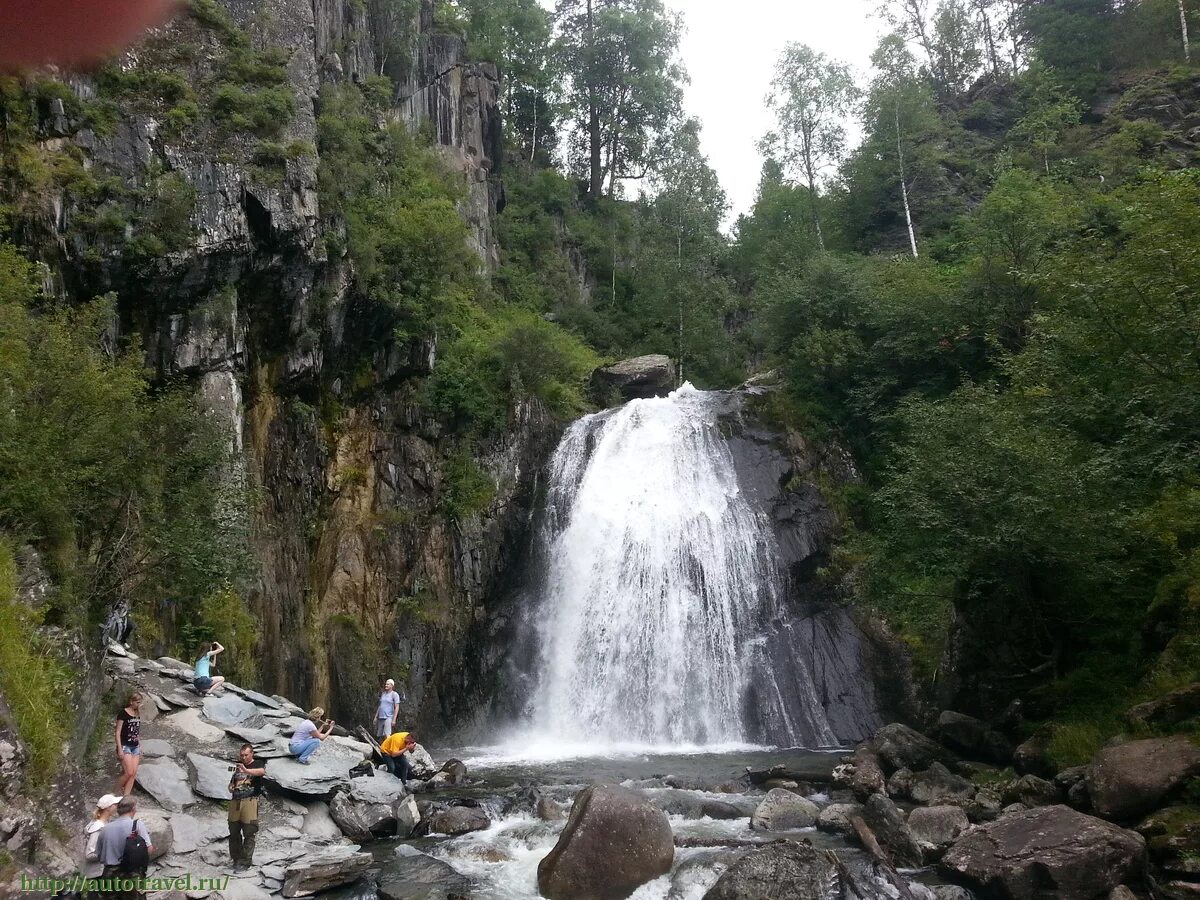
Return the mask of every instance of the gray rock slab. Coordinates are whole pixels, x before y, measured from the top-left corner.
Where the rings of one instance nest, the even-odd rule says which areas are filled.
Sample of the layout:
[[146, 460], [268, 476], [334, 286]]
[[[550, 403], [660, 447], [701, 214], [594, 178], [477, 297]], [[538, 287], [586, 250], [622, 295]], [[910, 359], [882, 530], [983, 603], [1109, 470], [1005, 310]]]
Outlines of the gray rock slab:
[[198, 800], [188, 784], [187, 773], [175, 761], [167, 758], [144, 760], [139, 766], [136, 783], [156, 800], [163, 808], [178, 812]]
[[189, 708], [167, 716], [162, 723], [201, 742], [212, 743], [221, 740], [224, 736], [223, 730], [203, 721], [196, 709]]
[[350, 785], [349, 770], [362, 761], [361, 756], [355, 752], [327, 741], [310, 759], [308, 765], [302, 765], [296, 758], [291, 756], [268, 759], [266, 770], [266, 778], [282, 789], [296, 793], [315, 796], [328, 796], [338, 785]]
[[156, 694], [150, 693], [149, 698], [154, 704], [158, 711], [165, 713], [171, 713], [175, 708], [162, 697]]
[[306, 896], [358, 880], [372, 865], [373, 859], [371, 855], [360, 851], [357, 845], [345, 845], [328, 847], [307, 855], [288, 866], [283, 891], [284, 897]]
[[325, 802], [316, 802], [308, 808], [301, 830], [303, 835], [307, 840], [320, 843], [337, 841], [343, 837], [340, 829], [331, 817], [328, 806]]
[[189, 752], [186, 757], [195, 774], [192, 784], [196, 794], [218, 800], [227, 800], [231, 799], [228, 783], [232, 774], [230, 770], [233, 764], [229, 761]]
[[223, 726], [236, 726], [240, 725], [258, 714], [258, 709], [253, 703], [232, 695], [208, 696], [203, 700], [203, 714], [205, 718]]
[[270, 745], [279, 734], [276, 728], [269, 725], [259, 728], [253, 728], [236, 726], [225, 726], [225, 731], [244, 741], [256, 746], [261, 745]]
[[142, 738], [140, 744], [142, 759], [161, 757], [175, 757], [175, 748], [170, 742], [160, 739]]
[[199, 698], [196, 694], [179, 689], [165, 695], [166, 702], [172, 706], [184, 708], [198, 706], [200, 702]]
[[298, 840], [304, 838], [302, 833], [299, 829], [286, 825], [269, 828], [267, 831], [270, 837], [281, 840]]
[[204, 815], [197, 812], [172, 814], [170, 821], [173, 837], [173, 853], [179, 854], [190, 853], [217, 841], [224, 841], [228, 835], [228, 823], [224, 816], [218, 814]]

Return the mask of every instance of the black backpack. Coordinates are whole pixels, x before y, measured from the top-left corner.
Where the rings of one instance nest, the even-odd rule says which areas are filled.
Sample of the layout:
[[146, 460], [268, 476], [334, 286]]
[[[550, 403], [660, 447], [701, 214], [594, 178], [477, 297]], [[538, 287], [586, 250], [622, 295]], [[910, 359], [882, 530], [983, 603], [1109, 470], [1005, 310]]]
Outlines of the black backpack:
[[127, 838], [119, 865], [120, 872], [127, 874], [145, 873], [150, 862], [149, 849], [145, 840], [140, 834], [137, 827], [139, 821], [135, 819], [131, 830]]

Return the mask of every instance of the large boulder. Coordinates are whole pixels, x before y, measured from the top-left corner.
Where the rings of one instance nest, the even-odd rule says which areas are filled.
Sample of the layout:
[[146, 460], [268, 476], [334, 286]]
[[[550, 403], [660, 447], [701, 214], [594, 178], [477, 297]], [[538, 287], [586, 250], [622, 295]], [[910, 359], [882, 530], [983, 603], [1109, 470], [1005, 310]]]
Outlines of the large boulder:
[[941, 740], [946, 746], [968, 758], [1003, 764], [1007, 764], [1010, 760], [1014, 748], [1005, 736], [977, 718], [948, 710], [941, 713], [937, 723], [937, 732]]
[[870, 828], [881, 845], [889, 851], [894, 862], [900, 866], [918, 866], [922, 864], [924, 854], [906, 823], [904, 814], [885, 794], [875, 794], [868, 799], [863, 808], [863, 821]]
[[584, 789], [576, 796], [570, 816], [555, 846], [538, 866], [538, 886], [542, 895], [553, 900], [622, 900], [641, 885], [670, 871], [674, 858], [673, 835], [666, 814], [633, 791], [618, 786], [596, 785]]
[[1125, 711], [1124, 718], [1132, 726], [1142, 728], [1154, 726], [1171, 726], [1200, 715], [1200, 681], [1175, 690], [1157, 699], [1137, 705]]
[[420, 818], [415, 801], [405, 790], [400, 779], [388, 773], [379, 772], [373, 777], [352, 778], [350, 790], [336, 793], [328, 805], [329, 814], [340, 830], [354, 841], [361, 843], [380, 837], [408, 837]]
[[290, 863], [286, 868], [282, 895], [287, 898], [307, 896], [358, 880], [372, 865], [373, 859], [370, 854], [360, 851], [358, 845], [337, 845], [304, 855]]
[[851, 789], [856, 799], [864, 802], [871, 794], [885, 791], [885, 780], [879, 758], [868, 746], [859, 746], [848, 762], [835, 768], [833, 778], [836, 783], [843, 784]]
[[150, 836], [150, 842], [153, 849], [150, 855], [155, 861], [173, 851], [173, 833], [171, 823], [162, 815], [153, 811], [139, 811], [135, 813], [135, 817], [145, 825]]
[[485, 830], [490, 824], [490, 820], [486, 812], [478, 807], [462, 805], [456, 805], [439, 809], [430, 814], [428, 823], [430, 832], [453, 836], [457, 836], [471, 832]]
[[317, 801], [309, 806], [303, 816], [302, 835], [305, 840], [317, 843], [328, 843], [340, 840], [343, 835], [339, 827], [330, 814], [328, 805], [322, 801]]
[[789, 790], [777, 788], [770, 790], [764, 799], [758, 805], [751, 818], [751, 827], [756, 830], [775, 831], [783, 831], [794, 830], [813, 826], [820, 812], [819, 808], [813, 803]]
[[822, 831], [848, 836], [854, 833], [853, 818], [863, 816], [863, 807], [858, 803], [833, 803], [821, 810], [815, 826]]
[[602, 402], [615, 393], [623, 400], [664, 396], [675, 388], [676, 378], [676, 369], [672, 360], [665, 355], [655, 354], [624, 360], [595, 370], [592, 376], [592, 393]]
[[1060, 805], [1017, 812], [972, 830], [950, 848], [942, 860], [941, 867], [987, 896], [1010, 900], [1032, 900], [1050, 895], [1083, 899], [1103, 896], [1120, 884], [1138, 878], [1145, 868], [1146, 848], [1142, 836]]
[[238, 726], [244, 723], [251, 727], [262, 724], [258, 707], [253, 703], [231, 694], [216, 695], [204, 698], [202, 709], [205, 718], [222, 726]]
[[837, 870], [827, 855], [816, 850], [810, 844], [780, 840], [745, 855], [726, 871], [704, 896], [704, 900], [779, 900], [786, 897], [790, 900], [823, 900], [830, 895], [837, 882]]
[[385, 863], [378, 877], [377, 893], [381, 900], [442, 900], [453, 896], [470, 897], [473, 885], [470, 879], [459, 873], [448, 864], [403, 844], [398, 847], [390, 860]]
[[932, 806], [930, 807], [918, 807], [911, 812], [906, 823], [927, 861], [937, 859], [965, 832], [971, 827], [966, 813], [958, 806]]
[[881, 727], [870, 740], [870, 747], [883, 762], [888, 773], [904, 767], [915, 771], [924, 770], [935, 762], [952, 765], [955, 755], [931, 739], [909, 727], [897, 722]]
[[136, 777], [136, 783], [152, 797], [165, 809], [177, 812], [192, 804], [196, 803], [198, 799], [189, 786], [187, 774], [181, 766], [173, 760], [168, 758], [146, 759], [140, 763]]
[[221, 760], [195, 753], [187, 753], [187, 760], [196, 774], [192, 783], [195, 792], [202, 796], [218, 800], [229, 800], [232, 796], [228, 787], [234, 765], [231, 761]]
[[1087, 789], [1093, 808], [1099, 815], [1115, 819], [1125, 819], [1145, 813], [1159, 806], [1181, 787], [1187, 779], [1200, 773], [1200, 747], [1183, 736], [1132, 741], [1104, 748], [1097, 753], [1090, 766], [1086, 778]]
[[266, 765], [266, 779], [285, 791], [311, 796], [329, 797], [337, 787], [350, 785], [350, 769], [362, 762], [362, 757], [358, 752], [327, 741], [309, 760], [309, 765], [301, 765], [295, 757], [288, 756], [269, 759]]
[[439, 768], [425, 748], [420, 744], [416, 744], [413, 749], [408, 755], [413, 777], [424, 780], [429, 779], [438, 772]]
[[935, 762], [924, 772], [914, 773], [908, 788], [908, 798], [917, 803], [930, 804], [948, 800], [963, 801], [973, 798], [978, 788], [970, 781], [952, 773], [941, 763]]
[[1055, 775], [1054, 767], [1049, 758], [1049, 749], [1053, 735], [1052, 729], [1044, 726], [1015, 748], [1012, 760], [1013, 766], [1019, 774], [1030, 774], [1045, 778], [1051, 778]]

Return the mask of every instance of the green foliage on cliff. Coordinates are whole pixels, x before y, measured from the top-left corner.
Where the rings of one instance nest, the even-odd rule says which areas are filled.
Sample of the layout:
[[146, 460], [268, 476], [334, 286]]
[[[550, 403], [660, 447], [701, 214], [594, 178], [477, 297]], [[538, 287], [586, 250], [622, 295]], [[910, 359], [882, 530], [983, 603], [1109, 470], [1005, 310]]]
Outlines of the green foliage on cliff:
[[40, 788], [49, 782], [62, 755], [72, 717], [66, 701], [70, 695], [70, 674], [55, 652], [51, 642], [36, 630], [41, 623], [41, 613], [22, 604], [17, 598], [17, 569], [11, 547], [6, 541], [0, 539], [0, 691], [13, 717], [18, 734], [28, 750], [30, 761], [28, 772], [33, 787]]

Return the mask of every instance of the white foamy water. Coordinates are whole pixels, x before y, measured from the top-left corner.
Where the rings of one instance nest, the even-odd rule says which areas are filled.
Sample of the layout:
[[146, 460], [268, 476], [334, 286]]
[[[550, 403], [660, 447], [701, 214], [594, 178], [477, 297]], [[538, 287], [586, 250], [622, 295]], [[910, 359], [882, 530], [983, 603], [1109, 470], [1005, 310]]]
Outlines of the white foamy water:
[[540, 596], [540, 661], [528, 732], [515, 745], [548, 759], [572, 746], [652, 748], [680, 752], [719, 745], [742, 747], [754, 745], [743, 709], [751, 679], [785, 733], [812, 746], [837, 743], [811, 685], [799, 685], [804, 710], [790, 709], [762, 656], [761, 628], [778, 607], [782, 580], [769, 521], [742, 493], [728, 445], [718, 426], [716, 396], [685, 385], [667, 398], [636, 400], [619, 409], [582, 418], [569, 429], [553, 457], [543, 541], [546, 552], [546, 573]]

